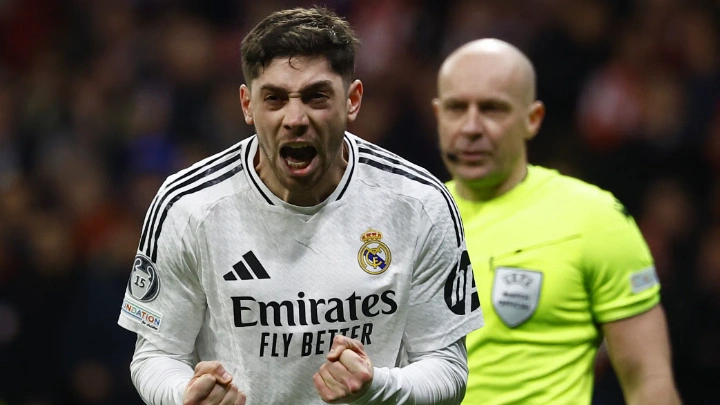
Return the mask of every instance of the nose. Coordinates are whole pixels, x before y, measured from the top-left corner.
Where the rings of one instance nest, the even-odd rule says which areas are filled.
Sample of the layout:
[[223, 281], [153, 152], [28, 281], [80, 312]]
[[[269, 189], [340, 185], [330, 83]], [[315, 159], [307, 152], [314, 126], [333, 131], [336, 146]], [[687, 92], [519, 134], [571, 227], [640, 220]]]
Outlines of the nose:
[[309, 120], [305, 104], [304, 104], [300, 98], [291, 97], [286, 105], [283, 121], [283, 125], [286, 129], [294, 132], [303, 131], [309, 124]]
[[461, 132], [465, 135], [473, 137], [477, 137], [482, 136], [483, 130], [482, 116], [477, 106], [471, 104], [467, 109], [465, 116], [463, 117], [463, 121], [461, 127]]

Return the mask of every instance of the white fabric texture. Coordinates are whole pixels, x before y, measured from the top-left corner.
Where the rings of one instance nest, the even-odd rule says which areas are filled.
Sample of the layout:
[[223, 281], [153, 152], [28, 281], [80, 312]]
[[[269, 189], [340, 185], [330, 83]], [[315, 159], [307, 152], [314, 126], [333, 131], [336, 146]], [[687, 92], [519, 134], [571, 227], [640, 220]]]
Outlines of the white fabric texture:
[[[396, 404], [401, 405], [419, 405], [430, 404], [445, 405], [460, 404], [464, 396], [468, 373], [466, 361], [467, 353], [463, 338], [446, 347], [432, 352], [420, 353], [408, 353], [409, 364], [401, 368], [374, 368], [374, 378], [369, 390], [351, 404], [356, 405]], [[131, 363], [131, 375], [133, 381], [145, 402], [152, 405], [182, 405], [182, 393], [193, 374], [190, 358], [180, 358], [169, 356], [141, 337], [138, 340], [135, 354]]]
[[251, 137], [168, 178], [158, 192], [147, 215], [118, 323], [173, 358], [220, 361], [248, 395], [247, 405], [294, 403], [299, 404], [321, 403], [312, 383], [312, 375], [324, 361], [335, 333], [361, 340], [374, 365], [381, 369], [395, 367], [401, 349], [411, 352], [433, 352], [449, 346], [483, 323], [457, 208], [444, 185], [426, 170], [346, 132], [349, 162], [340, 184], [328, 199], [314, 207], [298, 207], [285, 203], [268, 190], [254, 171], [253, 159], [257, 151], [257, 137]]

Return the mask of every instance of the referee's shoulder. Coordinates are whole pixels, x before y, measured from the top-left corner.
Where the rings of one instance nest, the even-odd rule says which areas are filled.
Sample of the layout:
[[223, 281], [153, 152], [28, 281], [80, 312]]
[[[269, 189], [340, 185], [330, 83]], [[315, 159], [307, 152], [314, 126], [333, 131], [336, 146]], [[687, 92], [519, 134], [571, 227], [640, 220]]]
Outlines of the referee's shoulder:
[[552, 189], [561, 198], [565, 199], [570, 203], [585, 207], [589, 209], [596, 209], [613, 208], [617, 202], [616, 197], [609, 191], [589, 182], [579, 178], [561, 173], [555, 170], [541, 167], [536, 167], [537, 170], [545, 171], [549, 177], [550, 181], [553, 186]]

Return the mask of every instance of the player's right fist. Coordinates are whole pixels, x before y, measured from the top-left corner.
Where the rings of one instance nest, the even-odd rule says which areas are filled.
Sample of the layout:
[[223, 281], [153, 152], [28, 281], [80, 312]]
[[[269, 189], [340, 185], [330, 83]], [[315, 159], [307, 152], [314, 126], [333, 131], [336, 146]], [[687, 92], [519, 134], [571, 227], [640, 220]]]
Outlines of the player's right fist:
[[234, 384], [232, 384], [232, 377], [218, 361], [203, 361], [196, 365], [193, 378], [188, 383], [183, 398], [183, 405], [245, 405], [246, 401], [246, 395]]

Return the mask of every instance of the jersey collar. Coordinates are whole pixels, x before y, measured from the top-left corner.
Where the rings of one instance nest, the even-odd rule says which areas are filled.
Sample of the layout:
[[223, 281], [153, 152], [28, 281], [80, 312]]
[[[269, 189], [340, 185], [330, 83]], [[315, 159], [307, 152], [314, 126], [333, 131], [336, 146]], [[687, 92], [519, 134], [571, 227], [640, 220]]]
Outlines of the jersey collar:
[[317, 205], [310, 207], [302, 207], [290, 204], [280, 199], [268, 189], [255, 170], [254, 165], [254, 158], [258, 152], [258, 142], [257, 135], [253, 135], [244, 146], [242, 153], [247, 175], [253, 190], [259, 197], [270, 205], [274, 206], [283, 207], [302, 213], [313, 213], [329, 203], [340, 200], [346, 194], [357, 165], [358, 154], [357, 149], [357, 144], [355, 140], [355, 135], [345, 131], [344, 139], [344, 143], [348, 149], [348, 164], [343, 175], [339, 183], [331, 195], [324, 201]]

